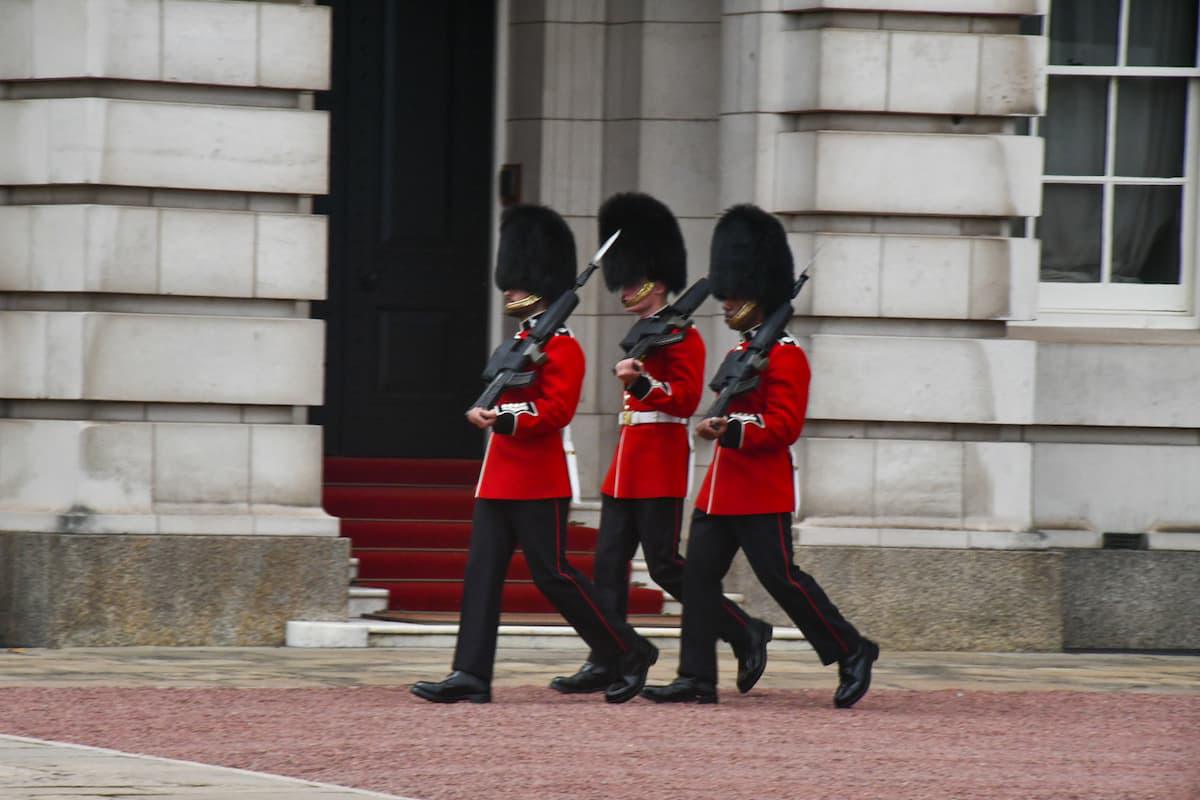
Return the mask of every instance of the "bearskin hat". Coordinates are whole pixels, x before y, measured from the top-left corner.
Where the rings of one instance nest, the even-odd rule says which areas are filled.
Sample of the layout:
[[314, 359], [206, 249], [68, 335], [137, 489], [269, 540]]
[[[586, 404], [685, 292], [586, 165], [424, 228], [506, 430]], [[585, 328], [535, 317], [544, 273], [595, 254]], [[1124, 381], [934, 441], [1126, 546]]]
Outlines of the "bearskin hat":
[[785, 230], [777, 218], [753, 205], [743, 204], [728, 209], [716, 223], [711, 244], [709, 281], [712, 293], [718, 299], [732, 298], [754, 300], [767, 313], [784, 303], [790, 302], [794, 278], [794, 265]]
[[601, 207], [598, 214], [599, 241], [604, 242], [619, 229], [623, 233], [602, 260], [605, 283], [610, 291], [644, 280], [662, 281], [671, 293], [679, 293], [687, 283], [686, 250], [678, 222], [668, 207], [658, 200], [644, 193], [631, 192], [612, 195]]
[[529, 204], [509, 206], [502, 214], [496, 267], [494, 276], [496, 285], [500, 290], [519, 289], [538, 295], [549, 303], [573, 286], [576, 275], [576, 252], [573, 234], [567, 224], [559, 214], [548, 207]]

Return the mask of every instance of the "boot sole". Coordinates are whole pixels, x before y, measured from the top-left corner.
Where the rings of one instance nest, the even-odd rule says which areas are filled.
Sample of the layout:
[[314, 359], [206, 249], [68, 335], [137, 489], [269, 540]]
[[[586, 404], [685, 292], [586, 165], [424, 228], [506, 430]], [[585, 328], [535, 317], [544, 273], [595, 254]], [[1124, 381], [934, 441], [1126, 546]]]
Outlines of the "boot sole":
[[410, 688], [411, 693], [420, 698], [430, 702], [447, 704], [465, 701], [478, 704], [487, 703], [491, 702], [490, 694], [479, 694], [481, 693], [463, 695], [455, 697], [446, 697], [422, 691], [415, 687]]
[[571, 688], [558, 686], [551, 683], [549, 688], [563, 694], [592, 694], [606, 691], [611, 684], [590, 688]]
[[695, 704], [699, 705], [712, 704], [718, 704], [719, 701], [717, 696], [701, 695], [694, 695], [686, 697], [674, 698], [660, 698], [650, 695], [643, 694], [642, 697], [657, 704]]

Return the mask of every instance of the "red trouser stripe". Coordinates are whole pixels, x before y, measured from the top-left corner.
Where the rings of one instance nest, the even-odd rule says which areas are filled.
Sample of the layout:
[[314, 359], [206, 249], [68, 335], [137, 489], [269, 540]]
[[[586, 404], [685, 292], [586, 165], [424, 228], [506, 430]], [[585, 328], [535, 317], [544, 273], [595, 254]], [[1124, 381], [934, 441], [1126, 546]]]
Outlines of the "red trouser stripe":
[[626, 652], [628, 648], [593, 602], [589, 595], [585, 592], [575, 579], [562, 568], [562, 555], [565, 549], [562, 540], [561, 520], [562, 516], [559, 512], [559, 501], [555, 499], [556, 541], [556, 565], [559, 575], [572, 583], [579, 594], [593, 610], [600, 621], [616, 642], [621, 652]]
[[792, 563], [791, 554], [786, 546], [785, 532], [783, 524], [783, 515], [779, 514], [778, 520], [781, 550], [784, 559], [785, 573], [789, 582], [797, 588], [804, 596], [817, 616], [843, 651], [849, 655], [850, 651], [834, 628], [821, 612], [818, 606], [807, 591], [792, 575]]

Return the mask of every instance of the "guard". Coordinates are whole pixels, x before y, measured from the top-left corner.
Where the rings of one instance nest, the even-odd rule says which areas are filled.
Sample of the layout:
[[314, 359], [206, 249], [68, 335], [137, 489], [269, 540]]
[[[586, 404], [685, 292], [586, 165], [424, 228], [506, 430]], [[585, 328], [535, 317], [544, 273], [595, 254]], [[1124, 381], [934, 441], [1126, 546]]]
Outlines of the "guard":
[[[604, 609], [620, 619], [627, 619], [630, 562], [640, 542], [652, 580], [678, 600], [683, 600], [684, 560], [679, 551], [684, 499], [690, 490], [691, 446], [688, 424], [702, 396], [706, 347], [694, 326], [685, 327], [680, 342], [652, 350], [641, 360], [625, 357], [612, 370], [624, 388], [617, 446], [601, 491], [601, 515], [595, 565], [596, 588]], [[608, 198], [598, 213], [599, 240], [603, 241], [620, 229], [621, 238], [601, 262], [607, 288], [618, 293], [626, 311], [643, 319], [656, 317], [668, 304], [668, 295], [681, 293], [686, 283], [686, 250], [678, 222], [670, 210], [657, 199], [642, 193], [621, 193]], [[717, 635], [731, 644], [739, 663], [737, 686], [747, 693], [764, 672], [772, 627], [722, 596], [716, 624]], [[565, 694], [604, 691], [613, 681], [619, 666], [595, 650], [574, 676], [553, 678], [551, 687]]]
[[[544, 344], [545, 360], [535, 367], [530, 384], [505, 390], [495, 408], [473, 408], [465, 415], [472, 425], [491, 432], [478, 482], [460, 622], [452, 673], [441, 682], [416, 682], [410, 691], [431, 702], [490, 702], [503, 582], [516, 545], [520, 544], [536, 585], [589, 645], [616, 669], [604, 691], [607, 702], [622, 703], [636, 696], [659, 652], [622, 620], [602, 611], [593, 585], [566, 560], [567, 524], [571, 490], [562, 432], [573, 417], [580, 397], [585, 365], [582, 349], [565, 326]], [[508, 208], [502, 216], [495, 282], [504, 295], [506, 313], [522, 320], [515, 339], [526, 338], [549, 303], [573, 287], [575, 262], [574, 237], [562, 217], [544, 206], [520, 205]]]
[[[739, 547], [743, 550], [758, 580], [801, 630], [824, 664], [839, 664], [839, 685], [833, 700], [841, 709], [854, 705], [869, 689], [872, 665], [879, 655], [878, 645], [862, 636], [841, 614], [814, 579], [794, 565], [791, 529], [797, 498], [790, 446], [799, 438], [805, 417], [811, 372], [803, 349], [785, 330], [770, 348], [756, 386], [734, 398], [727, 416], [704, 419], [697, 427], [697, 435], [715, 442], [713, 459], [696, 501], [690, 532], [684, 587], [684, 610], [678, 678], [668, 686], [646, 687], [642, 695], [656, 702], [717, 703], [716, 621], [722, 617], [721, 583]], [[751, 204], [728, 209], [714, 229], [709, 277], [715, 297], [721, 299], [727, 325], [743, 334], [734, 352], [744, 350], [765, 317], [792, 299], [793, 263], [784, 228], [777, 219]]]

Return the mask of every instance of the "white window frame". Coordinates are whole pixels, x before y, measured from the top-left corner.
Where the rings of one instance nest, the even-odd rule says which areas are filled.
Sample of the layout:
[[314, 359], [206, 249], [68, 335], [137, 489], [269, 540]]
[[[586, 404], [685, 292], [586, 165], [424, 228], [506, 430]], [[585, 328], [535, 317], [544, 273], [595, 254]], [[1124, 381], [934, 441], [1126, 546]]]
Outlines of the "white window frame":
[[[1043, 175], [1043, 185], [1100, 185], [1104, 194], [1102, 228], [1102, 283], [1039, 282], [1039, 325], [1050, 324], [1096, 327], [1200, 328], [1200, 293], [1197, 279], [1197, 237], [1200, 222], [1197, 218], [1200, 176], [1200, 67], [1154, 67], [1124, 66], [1127, 59], [1129, 0], [1120, 0], [1117, 65], [1107, 66], [1081, 66], [1047, 65], [1047, 76], [1078, 76], [1115, 78], [1184, 78], [1189, 81], [1185, 125], [1184, 175], [1180, 178], [1114, 178], [1115, 147], [1110, 146], [1117, 129], [1117, 80], [1109, 80], [1107, 127], [1105, 138], [1105, 177]], [[1180, 284], [1117, 284], [1107, 283], [1111, 266], [1112, 234], [1115, 187], [1122, 185], [1182, 185]], [[1026, 218], [1025, 237], [1036, 238], [1038, 217]], [[1049, 36], [1053, 0], [1044, 19], [1045, 35]], [[1040, 117], [1030, 120], [1030, 135], [1038, 135]], [[1200, 30], [1196, 45], [1200, 54]]]

